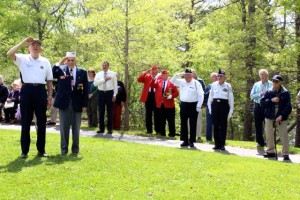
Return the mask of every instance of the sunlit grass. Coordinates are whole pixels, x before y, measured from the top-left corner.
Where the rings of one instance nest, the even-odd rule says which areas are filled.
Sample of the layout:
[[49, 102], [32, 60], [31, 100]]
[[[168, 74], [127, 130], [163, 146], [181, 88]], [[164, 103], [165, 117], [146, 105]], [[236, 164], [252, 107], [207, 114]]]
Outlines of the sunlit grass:
[[58, 134], [47, 134], [47, 143], [46, 148], [49, 158], [42, 158], [36, 157], [37, 152], [35, 146], [35, 133], [32, 134], [32, 141], [28, 160], [20, 159], [19, 131], [11, 131], [1, 130], [0, 139], [0, 195], [6, 199], [290, 199], [299, 199], [300, 183], [298, 175], [300, 168], [299, 164], [293, 164], [267, 160], [241, 157], [218, 153], [196, 151], [123, 142], [99, 138], [87, 138], [83, 136], [80, 140], [81, 154], [77, 157], [71, 155], [60, 157], [60, 139]]

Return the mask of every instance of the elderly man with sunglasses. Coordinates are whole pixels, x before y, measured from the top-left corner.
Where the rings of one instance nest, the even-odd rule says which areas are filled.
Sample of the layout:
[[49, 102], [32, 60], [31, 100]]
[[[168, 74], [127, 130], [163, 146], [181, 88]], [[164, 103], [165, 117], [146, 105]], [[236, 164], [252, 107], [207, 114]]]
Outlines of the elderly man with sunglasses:
[[76, 64], [76, 52], [67, 52], [65, 57], [59, 62], [58, 66], [55, 65], [52, 70], [53, 70], [53, 76], [57, 79], [58, 83], [58, 89], [54, 103], [54, 107], [58, 108], [59, 110], [60, 132], [61, 136], [61, 155], [66, 155], [68, 152], [70, 127], [72, 127], [72, 139], [73, 141], [71, 150], [73, 155], [79, 155], [79, 135], [81, 123], [81, 116], [83, 111], [85, 111], [88, 104], [88, 86], [87, 71], [78, 67]]
[[287, 120], [292, 110], [290, 97], [290, 93], [286, 88], [282, 86], [283, 78], [279, 75], [275, 75], [272, 79], [273, 85], [270, 89], [266, 91], [266, 92], [261, 100], [261, 104], [265, 112], [265, 124], [266, 140], [267, 148], [266, 152], [263, 156], [269, 158], [276, 157], [275, 151], [275, 147], [274, 128], [278, 127], [278, 130], [283, 148], [282, 149], [283, 160], [288, 161], [289, 159], [289, 153], [287, 125]]
[[208, 103], [207, 102], [209, 112], [212, 116], [214, 129], [214, 137], [215, 145], [214, 150], [225, 150], [225, 145], [227, 130], [227, 120], [231, 118], [232, 116], [234, 105], [234, 99], [231, 84], [225, 82], [226, 78], [225, 73], [223, 70], [219, 69], [218, 76], [218, 80], [215, 82], [211, 84], [211, 89], [209, 94]]

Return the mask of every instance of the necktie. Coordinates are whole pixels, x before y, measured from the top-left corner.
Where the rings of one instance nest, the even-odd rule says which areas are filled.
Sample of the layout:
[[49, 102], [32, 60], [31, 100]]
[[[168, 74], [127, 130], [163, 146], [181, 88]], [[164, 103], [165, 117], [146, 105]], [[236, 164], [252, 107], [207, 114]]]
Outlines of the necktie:
[[107, 74], [107, 72], [104, 72], [104, 78], [105, 82], [103, 84], [103, 90], [106, 91], [107, 86], [106, 83], [106, 79], [105, 81]]
[[73, 69], [70, 69], [70, 73], [71, 83], [71, 90], [73, 91], [75, 84], [73, 74]]
[[165, 85], [165, 81], [163, 81], [162, 94], [163, 95], [164, 95]]

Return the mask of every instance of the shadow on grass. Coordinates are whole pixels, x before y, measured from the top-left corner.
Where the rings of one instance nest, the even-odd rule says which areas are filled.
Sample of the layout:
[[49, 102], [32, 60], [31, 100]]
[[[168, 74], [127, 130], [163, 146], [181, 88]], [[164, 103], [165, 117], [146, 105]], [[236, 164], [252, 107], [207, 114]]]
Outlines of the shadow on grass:
[[58, 155], [50, 156], [47, 158], [43, 158], [39, 156], [34, 156], [33, 159], [29, 159], [31, 158], [24, 159], [19, 157], [14, 160], [6, 165], [0, 166], [0, 173], [10, 172], [11, 173], [15, 173], [19, 172], [24, 168], [29, 167], [33, 167], [41, 164], [50, 165], [58, 165], [67, 162], [76, 162], [81, 160], [84, 158], [81, 156], [75, 156], [71, 154], [68, 156], [61, 156], [60, 154], [56, 154]]

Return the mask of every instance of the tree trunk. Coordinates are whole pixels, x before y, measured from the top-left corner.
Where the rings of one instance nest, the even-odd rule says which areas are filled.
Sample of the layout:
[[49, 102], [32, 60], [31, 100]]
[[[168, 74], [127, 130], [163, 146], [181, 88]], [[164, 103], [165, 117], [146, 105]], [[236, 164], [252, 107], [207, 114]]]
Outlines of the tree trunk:
[[[297, 80], [298, 86], [300, 83], [300, 12], [299, 14], [296, 10], [295, 28], [296, 38], [297, 52], [298, 58], [297, 56], [297, 61], [298, 73]], [[298, 107], [297, 112], [297, 124], [295, 140], [295, 147], [300, 147], [300, 110]], [[298, 90], [299, 92], [299, 87]]]
[[127, 98], [125, 104], [125, 109], [124, 126], [124, 130], [127, 131], [129, 130], [130, 126], [129, 127], [130, 116], [129, 112], [128, 103], [130, 98], [129, 81], [128, 60], [129, 54], [129, 38], [128, 15], [128, 8], [129, 0], [126, 0], [126, 9], [125, 13], [126, 15], [125, 36], [124, 55], [124, 69], [125, 73], [124, 78], [124, 83], [127, 94]]
[[253, 69], [255, 68], [256, 64], [256, 53], [255, 55], [256, 41], [255, 20], [255, 0], [249, 0], [248, 9], [248, 24], [246, 24], [247, 38], [247, 45], [246, 49], [247, 51], [247, 55], [245, 63], [245, 70], [247, 73], [247, 80], [246, 91], [247, 99], [245, 104], [244, 123], [244, 127], [243, 140], [247, 141], [252, 140], [251, 135], [252, 137], [252, 123], [253, 119], [252, 110], [252, 102], [249, 97], [250, 95], [251, 90], [254, 83], [253, 74]]

